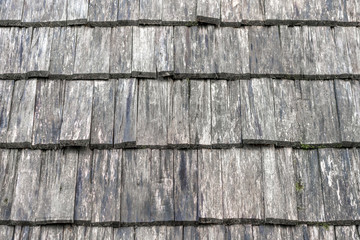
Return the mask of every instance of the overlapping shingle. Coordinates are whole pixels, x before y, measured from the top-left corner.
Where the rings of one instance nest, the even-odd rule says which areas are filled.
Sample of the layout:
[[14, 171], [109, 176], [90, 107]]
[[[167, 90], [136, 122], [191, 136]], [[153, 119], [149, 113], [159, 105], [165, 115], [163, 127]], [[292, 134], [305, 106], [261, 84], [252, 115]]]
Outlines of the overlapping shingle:
[[112, 1], [114, 0], [101, 1], [95, 0], [91, 0], [89, 1], [88, 10], [88, 22], [93, 25], [96, 26], [109, 26], [113, 25], [117, 22], [118, 6], [118, 0]]
[[62, 0], [49, 0], [45, 1], [29, 0], [24, 0], [23, 10], [22, 17], [22, 21], [23, 25], [28, 26], [40, 26], [44, 25], [51, 26], [61, 25], [65, 25], [67, 18], [67, 4]]

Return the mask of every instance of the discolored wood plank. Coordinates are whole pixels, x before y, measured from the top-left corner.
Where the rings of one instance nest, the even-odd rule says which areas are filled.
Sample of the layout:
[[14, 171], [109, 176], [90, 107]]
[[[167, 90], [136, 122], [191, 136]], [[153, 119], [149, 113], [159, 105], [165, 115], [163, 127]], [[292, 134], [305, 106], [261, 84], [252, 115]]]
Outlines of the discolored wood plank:
[[38, 147], [44, 149], [54, 148], [59, 146], [59, 141], [61, 128], [62, 118], [64, 99], [64, 87], [65, 83], [60, 80], [37, 80], [35, 108], [34, 119], [32, 142], [33, 147]]
[[[110, 64], [110, 75], [112, 78], [127, 77], [131, 77], [132, 65], [132, 59], [133, 27], [126, 26], [124, 27], [116, 27], [112, 28], [111, 35], [111, 41]], [[129, 4], [131, 2], [126, 0]], [[130, 1], [135, 2], [137, 1]]]
[[136, 79], [121, 79], [115, 82], [116, 86], [115, 110], [114, 131], [114, 146], [117, 147], [130, 146], [134, 146], [136, 142], [137, 109], [138, 83]]
[[139, 23], [142, 24], [159, 24], [161, 23], [162, 11], [162, 5], [163, 0], [154, 1], [152, 0], [139, 0]]
[[197, 150], [175, 150], [174, 155], [174, 189], [175, 221], [188, 222], [198, 221], [198, 177], [197, 154]]
[[7, 133], [7, 146], [15, 148], [20, 147], [31, 147], [31, 142], [33, 127], [34, 110], [35, 104], [36, 87], [37, 81], [35, 80], [22, 80], [15, 82], [14, 90], [13, 94], [10, 114], [10, 118]]
[[23, 25], [28, 26], [34, 25], [37, 26], [53, 26], [64, 25], [66, 22], [66, 10], [67, 4], [62, 0], [52, 0], [44, 1], [28, 0], [24, 0], [23, 10], [22, 17], [22, 21]]
[[182, 1], [172, 0], [162, 0], [162, 23], [165, 24], [174, 24], [174, 25], [186, 23], [195, 23], [196, 21], [196, 0], [186, 0]]
[[220, 0], [197, 0], [196, 12], [197, 20], [197, 21], [211, 24], [220, 25]]
[[117, 17], [119, 24], [124, 24], [124, 25], [128, 24], [132, 24], [136, 25], [138, 23], [140, 7], [139, 4], [139, 0], [130, 1], [126, 0], [117, 0], [119, 1]]
[[263, 22], [264, 16], [265, 7], [263, 1], [239, 0], [220, 0], [221, 4], [221, 24], [227, 26], [240, 26], [243, 24], [259, 24]]
[[348, 239], [359, 240], [360, 238], [359, 234], [357, 230], [356, 226], [337, 226], [335, 227], [335, 231], [336, 239], [339, 240], [344, 240]]
[[10, 26], [8, 25], [15, 26], [19, 26], [21, 22], [23, 10], [24, 2], [24, 0], [5, 0], [0, 3], [0, 26]]
[[10, 226], [2, 225], [0, 227], [0, 238], [3, 239], [12, 239], [14, 232], [14, 228], [15, 230], [14, 226]]
[[66, 83], [65, 90], [64, 110], [63, 115], [63, 120], [61, 128], [60, 141], [60, 145], [83, 146], [88, 146], [90, 139], [91, 118], [93, 95], [93, 81], [70, 81]]
[[13, 91], [15, 83], [14, 81], [0, 81], [0, 114], [0, 146], [1, 146], [5, 145], [7, 136], [7, 131], [10, 119], [11, 102], [12, 102]]
[[41, 227], [40, 240], [52, 239], [57, 240], [61, 240], [63, 239], [63, 235], [64, 227], [60, 225], [56, 225], [54, 226], [45, 226]]
[[169, 145], [180, 147], [184, 147], [189, 146], [190, 142], [190, 134], [189, 130], [190, 126], [189, 117], [189, 98], [190, 82], [187, 80], [181, 80], [177, 81], [173, 81], [169, 82], [170, 86], [170, 95], [169, 118], [169, 124], [167, 140]]
[[93, 182], [92, 194], [93, 198], [92, 215], [92, 223], [97, 224], [108, 224], [116, 222], [120, 222], [120, 203], [121, 181], [121, 172], [122, 150], [94, 150], [92, 171], [93, 177], [92, 184]]
[[252, 226], [250, 225], [231, 225], [226, 227], [226, 234], [227, 238], [225, 239], [243, 239], [252, 240], [253, 235], [252, 230]]
[[108, 0], [104, 1], [98, 0], [89, 0], [88, 13], [88, 20], [91, 25], [96, 26], [110, 26], [114, 25], [117, 21], [118, 7], [118, 0], [112, 1], [114, 0]]
[[45, 154], [38, 150], [31, 150], [26, 149], [19, 151], [19, 157], [17, 166], [18, 166], [16, 178], [16, 182], [14, 188], [14, 194], [11, 211], [10, 220], [15, 223], [27, 223], [35, 221], [35, 216], [38, 204], [37, 203], [38, 196], [39, 190], [39, 186], [41, 166], [42, 159], [45, 159]]
[[211, 83], [209, 80], [205, 81], [190, 81], [190, 110], [189, 114], [190, 126], [190, 144], [194, 145], [205, 146], [209, 146], [211, 143]]
[[139, 80], [138, 108], [137, 129], [137, 145], [144, 146], [163, 146], [167, 145], [168, 124], [169, 120], [169, 81], [157, 80]]
[[122, 240], [133, 239], [134, 239], [135, 235], [135, 232], [133, 227], [120, 227], [118, 228], [114, 228], [114, 239]]
[[115, 110], [115, 90], [116, 92], [115, 84], [115, 80], [111, 80], [107, 81], [95, 81], [94, 86], [93, 107], [92, 111], [91, 132], [91, 146], [99, 148], [107, 148], [113, 146], [114, 118]]
[[70, 25], [79, 25], [84, 24], [87, 22], [88, 16], [88, 5], [89, 1], [87, 0], [68, 0], [67, 5], [67, 24]]

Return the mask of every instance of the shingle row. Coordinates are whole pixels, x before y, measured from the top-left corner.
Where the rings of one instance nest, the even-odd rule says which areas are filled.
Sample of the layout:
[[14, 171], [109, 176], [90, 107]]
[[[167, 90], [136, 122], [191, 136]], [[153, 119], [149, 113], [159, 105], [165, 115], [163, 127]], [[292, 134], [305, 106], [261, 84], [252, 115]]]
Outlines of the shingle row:
[[79, 79], [105, 79], [123, 77], [143, 77], [150, 78], [170, 76], [177, 78], [236, 78], [263, 77], [308, 78], [360, 78], [360, 29], [355, 27], [289, 27], [285, 26], [263, 27], [258, 26], [237, 28], [227, 27], [216, 28], [212, 26], [192, 27], [134, 27], [128, 26], [109, 28], [72, 27], [8, 28], [0, 28], [0, 78], [7, 79], [19, 79], [27, 77], [41, 77]]
[[5, 80], [0, 81], [0, 147], [15, 148], [34, 148], [47, 149], [69, 146], [90, 146], [94, 148], [160, 147], [183, 148], [204, 147], [225, 148], [247, 144], [275, 144], [279, 146], [288, 146], [308, 148], [312, 146], [331, 146], [335, 147], [348, 146], [360, 146], [360, 81], [333, 80], [319, 81], [267, 79], [266, 78], [247, 80], [151, 80], [123, 79], [104, 81], [24, 80], [15, 81]]
[[102, 26], [146, 24], [181, 25], [195, 24], [199, 22], [232, 26], [270, 24], [300, 24], [323, 25], [348, 25], [352, 26], [359, 25], [360, 19], [360, 6], [357, 0], [338, 1], [316, 0], [293, 0], [285, 2], [277, 0], [263, 0], [259, 1], [239, 0], [184, 0], [180, 1], [172, 0], [135, 0], [131, 1], [125, 0], [52, 0], [43, 1], [29, 0], [5, 0], [0, 2], [0, 24], [4, 26], [60, 26], [89, 24], [95, 26]]
[[110, 240], [144, 239], [151, 240], [175, 240], [192, 239], [196, 240], [215, 239], [221, 240], [230, 239], [235, 239], [258, 240], [265, 239], [270, 240], [287, 239], [302, 240], [300, 239], [319, 240], [344, 240], [348, 239], [359, 240], [359, 235], [357, 231], [357, 226], [315, 226], [305, 225], [295, 226], [249, 225], [233, 225], [229, 226], [221, 225], [199, 226], [198, 227], [188, 226], [164, 226], [142, 227], [132, 228], [134, 227], [122, 227], [118, 228], [108, 227], [92, 227], [68, 225], [55, 225], [53, 226], [0, 226], [0, 236], [3, 239], [24, 240], [37, 239], [49, 239], [60, 240], [64, 239], [71, 240], [80, 239], [101, 240], [99, 239]]
[[15, 224], [33, 224], [68, 223], [75, 222], [80, 224], [109, 225], [115, 224], [130, 225], [173, 223], [254, 223], [291, 224], [307, 223], [356, 224], [360, 223], [360, 180], [359, 176], [360, 156], [360, 149], [339, 149], [329, 148], [314, 150], [307, 150], [287, 148], [251, 147], [225, 149], [175, 150], [144, 149], [112, 150], [67, 149], [63, 150], [32, 150], [0, 149], [0, 222]]

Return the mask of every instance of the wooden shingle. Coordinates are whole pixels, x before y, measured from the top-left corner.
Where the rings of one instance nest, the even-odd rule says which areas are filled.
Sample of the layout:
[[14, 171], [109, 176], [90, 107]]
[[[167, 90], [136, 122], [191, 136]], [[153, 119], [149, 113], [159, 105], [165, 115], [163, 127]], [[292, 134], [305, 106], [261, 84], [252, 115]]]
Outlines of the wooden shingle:
[[114, 78], [125, 77], [130, 77], [132, 69], [132, 53], [133, 27], [127, 26], [123, 27], [116, 27], [112, 28], [111, 37], [110, 65], [110, 77]]
[[134, 239], [135, 233], [134, 228], [132, 227], [121, 227], [119, 228], [114, 228], [114, 239], [122, 240], [133, 239]]
[[118, 8], [117, 18], [120, 25], [131, 24], [136, 24], [138, 23], [140, 7], [139, 4], [140, 1], [138, 0], [129, 1], [127, 0], [118, 0], [119, 3]]
[[114, 25], [117, 21], [118, 7], [118, 0], [105, 0], [107, 1], [99, 0], [90, 0], [89, 3], [88, 10], [89, 17], [88, 15], [88, 20], [91, 25], [96, 26], [110, 26]]
[[181, 1], [173, 0], [162, 0], [162, 24], [170, 25], [176, 25], [186, 23], [195, 23], [196, 21], [196, 4], [197, 0], [185, 0]]
[[158, 1], [150, 0], [139, 0], [139, 23], [142, 24], [159, 24], [161, 23], [162, 13], [162, 4], [163, 0], [156, 0]]
[[251, 240], [253, 236], [252, 230], [252, 226], [250, 225], [230, 225], [232, 226], [227, 226], [226, 229], [227, 238], [230, 239], [247, 239]]
[[360, 238], [360, 237], [357, 230], [356, 226], [336, 226], [335, 229], [336, 239], [342, 240], [343, 239], [348, 239], [359, 240]]
[[2, 146], [6, 143], [7, 139], [7, 131], [10, 119], [10, 113], [12, 100], [14, 85], [15, 87], [15, 82], [13, 81], [0, 81], [0, 93], [1, 91], [0, 98], [0, 113], [1, 111], [0, 118], [0, 123], [1, 121], [0, 128], [0, 146]]
[[40, 237], [39, 239], [47, 239], [62, 240], [63, 238], [63, 234], [64, 230], [62, 225], [54, 225], [56, 226], [51, 226], [43, 227], [41, 228]]
[[0, 227], [0, 238], [3, 239], [12, 239], [14, 232], [15, 227], [14, 226], [10, 226], [2, 225]]
[[68, 0], [67, 3], [67, 24], [70, 25], [79, 25], [87, 23], [88, 15], [88, 5], [89, 1], [87, 0]]
[[221, 0], [221, 24], [225, 26], [240, 26], [243, 24], [253, 24], [257, 25], [262, 23], [264, 18], [264, 1], [238, 0]]
[[52, 26], [63, 25], [66, 23], [67, 13], [67, 8], [66, 10], [67, 4], [62, 0], [49, 0], [45, 1], [29, 0], [24, 0], [23, 10], [22, 17], [22, 21], [23, 25], [28, 26]]
[[196, 11], [197, 21], [211, 24], [220, 25], [220, 0], [197, 0]]
[[23, 12], [24, 0], [5, 0], [0, 3], [0, 26], [7, 26], [9, 25], [16, 26], [20, 25], [22, 17]]

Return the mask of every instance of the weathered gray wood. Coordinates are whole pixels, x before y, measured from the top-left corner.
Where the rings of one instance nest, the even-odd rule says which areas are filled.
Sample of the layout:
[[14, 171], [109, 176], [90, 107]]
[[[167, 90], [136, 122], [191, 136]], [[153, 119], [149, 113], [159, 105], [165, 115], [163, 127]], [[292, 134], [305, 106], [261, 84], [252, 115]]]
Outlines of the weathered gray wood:
[[0, 81], [0, 133], [0, 146], [2, 146], [6, 143], [7, 135], [7, 131], [10, 119], [11, 102], [12, 102], [13, 91], [15, 83], [14, 81]]
[[150, 176], [151, 182], [151, 221], [158, 222], [174, 221], [174, 198], [173, 193], [174, 185], [173, 181], [174, 169], [174, 158], [172, 150], [159, 150], [153, 149], [151, 152], [151, 172]]
[[276, 142], [276, 129], [274, 113], [274, 101], [272, 84], [271, 79], [254, 79], [250, 80], [240, 80], [241, 98], [241, 112], [242, 134], [243, 143], [254, 143], [256, 144], [263, 143], [267, 144]]
[[0, 52], [1, 50], [0, 59], [0, 75], [1, 79], [5, 78], [6, 69], [5, 64], [8, 62], [9, 54], [8, 55], [10, 42], [9, 40], [11, 36], [11, 30], [15, 31], [13, 30], [16, 28], [0, 28], [0, 33], [2, 37], [0, 39]]
[[78, 159], [78, 152], [72, 148], [68, 150], [59, 150], [47, 151], [45, 152], [46, 156], [42, 160], [41, 173], [39, 185], [39, 190], [37, 202], [38, 206], [35, 216], [35, 221], [38, 223], [60, 223], [73, 222], [75, 197], [76, 178]]
[[121, 201], [121, 223], [142, 223], [151, 221], [151, 181], [150, 183], [151, 175], [151, 164], [150, 160], [151, 156], [151, 149], [138, 149], [136, 150], [127, 150], [123, 151], [122, 174], [122, 183], [121, 190], [122, 188]]
[[261, 225], [257, 226], [253, 226], [253, 239], [256, 240], [268, 240], [287, 239], [293, 239], [293, 235], [292, 228], [290, 227], [286, 227], [279, 225]]
[[319, 155], [324, 201], [326, 221], [329, 221], [342, 224], [357, 221], [360, 219], [360, 195], [358, 185], [359, 187], [359, 155], [355, 150], [349, 149], [331, 149], [319, 149]]
[[6, 223], [10, 218], [11, 208], [13, 201], [13, 193], [15, 185], [16, 178], [17, 162], [17, 156], [18, 152], [17, 150], [1, 149], [0, 152], [0, 176], [2, 176], [0, 179], [0, 223]]
[[96, 27], [94, 28], [82, 27], [77, 29], [76, 54], [74, 68], [74, 73], [73, 77], [76, 79], [109, 79], [110, 51], [110, 46], [111, 28], [102, 28]]
[[113, 240], [113, 229], [110, 227], [93, 227], [91, 228], [91, 232], [90, 239], [93, 240]]
[[232, 78], [240, 76], [244, 77], [249, 75], [250, 71], [249, 66], [249, 55], [248, 32], [248, 28], [237, 28], [224, 27], [220, 28], [215, 28], [216, 55], [219, 57], [215, 59], [217, 70], [218, 76], [221, 78]]
[[80, 239], [78, 240], [91, 239], [91, 233], [92, 227], [78, 226], [74, 226], [74, 227], [72, 230], [68, 229], [65, 227], [64, 235], [64, 239], [75, 240]]
[[342, 143], [349, 146], [354, 145], [359, 145], [360, 143], [360, 85], [359, 81], [351, 81], [335, 80], [335, 88], [337, 108], [339, 116], [340, 129], [341, 139]]
[[135, 232], [133, 227], [121, 227], [117, 228], [114, 228], [114, 239], [121, 240], [134, 239], [135, 233]]
[[191, 24], [196, 22], [196, 0], [186, 0], [182, 1], [172, 0], [162, 0], [162, 23], [165, 24], [176, 24], [174, 25], [180, 24], [187, 23]]
[[27, 226], [23, 226], [17, 225], [16, 227], [15, 225], [15, 230], [14, 235], [12, 239], [15, 240], [23, 240], [36, 239], [40, 239], [41, 233], [41, 227], [39, 226], [33, 227]]
[[300, 116], [301, 131], [303, 134], [301, 142], [306, 145], [337, 145], [341, 143], [337, 109], [333, 81], [308, 81], [302, 80], [300, 82], [298, 91], [301, 91], [300, 98], [298, 101], [298, 113]]
[[[335, 39], [337, 46], [336, 53], [340, 55], [344, 59], [338, 58], [341, 62], [336, 63], [341, 64], [343, 68], [348, 69], [349, 77], [351, 74], [359, 76], [360, 74], [360, 60], [359, 62], [360, 54], [360, 34], [358, 28], [354, 27], [347, 27], [345, 28], [339, 27], [335, 29]], [[360, 18], [360, 12], [359, 15]], [[360, 3], [359, 6], [360, 8]]]
[[66, 82], [65, 91], [65, 95], [63, 115], [63, 120], [61, 128], [60, 140], [60, 144], [64, 145], [77, 146], [85, 146], [89, 145], [90, 137], [91, 117], [93, 96], [93, 81], [71, 81]]
[[[110, 76], [114, 78], [125, 77], [130, 77], [132, 69], [132, 46], [133, 40], [132, 35], [133, 31], [133, 27], [127, 26], [123, 27], [116, 27], [112, 28], [111, 37], [111, 41], [110, 64]], [[129, 3], [130, 1], [125, 0]], [[135, 2], [134, 0], [130, 2]]]
[[256, 24], [261, 23], [264, 17], [264, 1], [238, 0], [220, 0], [221, 4], [221, 21], [223, 25], [228, 26], [241, 26], [241, 24], [247, 24], [251, 23]]
[[126, 0], [117, 0], [119, 1], [117, 17], [119, 23], [122, 24], [134, 24], [138, 23], [140, 7], [139, 4], [139, 0], [130, 1]]
[[298, 217], [300, 221], [313, 222], [324, 222], [325, 220], [324, 203], [323, 199], [321, 178], [320, 173], [320, 169], [317, 150], [299, 150], [293, 150], [293, 157], [296, 180], [295, 186], [297, 198], [297, 207]]
[[225, 226], [223, 225], [216, 225], [212, 226], [201, 226], [197, 227], [197, 231], [199, 232], [200, 238], [201, 239], [217, 240], [218, 239], [225, 239]]
[[22, 23], [27, 26], [32, 25], [41, 26], [45, 25], [50, 26], [64, 25], [66, 22], [66, 14], [67, 8], [66, 10], [67, 4], [62, 0], [49, 0], [45, 1], [29, 0], [24, 0], [23, 12], [22, 17]]
[[0, 24], [1, 26], [5, 26], [12, 25], [12, 26], [16, 25], [20, 25], [22, 17], [23, 10], [24, 0], [5, 0], [0, 3]]
[[232, 225], [226, 227], [226, 239], [230, 240], [233, 239], [241, 239], [252, 240], [253, 236], [252, 231], [252, 226], [250, 225]]
[[37, 203], [40, 177], [41, 165], [42, 160], [46, 155], [39, 150], [32, 150], [24, 149], [19, 152], [18, 168], [16, 178], [16, 183], [14, 187], [14, 193], [11, 211], [10, 220], [15, 223], [26, 223], [35, 221], [35, 216], [37, 208]]
[[197, 210], [198, 202], [198, 177], [197, 154], [197, 150], [186, 150], [188, 151], [180, 150], [175, 150], [174, 155], [174, 194], [175, 216], [175, 221], [187, 222], [188, 221], [198, 221], [198, 208]]
[[264, 184], [263, 180], [262, 159], [262, 152], [260, 147], [246, 147], [241, 149], [237, 148], [222, 150], [221, 154], [218, 158], [222, 165], [223, 196], [224, 214], [224, 218], [233, 222], [239, 221], [246, 221], [250, 220], [253, 222], [258, 222], [264, 219], [264, 199], [263, 188]]
[[197, 228], [194, 226], [184, 226], [183, 229], [184, 229], [183, 232], [183, 239], [192, 239], [199, 240], [200, 238], [199, 232]]
[[274, 0], [267, 0], [264, 5], [265, 5], [264, 10], [265, 8], [264, 14], [265, 12], [265, 21], [268, 23], [277, 23], [281, 22], [286, 24], [287, 23], [291, 23], [292, 17], [292, 13], [293, 13], [296, 6], [295, 4], [287, 4], [280, 2], [282, 1]]
[[138, 87], [137, 88], [138, 83], [136, 79], [121, 79], [116, 82], [115, 114], [114, 127], [114, 146], [117, 147], [130, 146], [134, 146], [136, 142], [137, 103], [137, 99], [138, 95], [137, 91]]
[[360, 238], [359, 234], [357, 230], [356, 226], [337, 226], [335, 227], [335, 231], [336, 239], [339, 240], [344, 240], [348, 239], [359, 240]]
[[264, 185], [265, 216], [266, 222], [277, 223], [290, 223], [298, 220], [297, 210], [295, 174], [293, 165], [292, 152], [292, 148], [282, 148], [276, 149], [272, 147], [264, 147], [263, 152]]
[[31, 44], [29, 60], [27, 70], [27, 77], [48, 77], [50, 64], [51, 47], [53, 36], [53, 28], [42, 27], [40, 28], [34, 28], [33, 30]]
[[7, 133], [7, 146], [16, 148], [17, 147], [30, 147], [31, 143], [33, 124], [35, 102], [36, 88], [37, 80], [22, 80], [20, 81], [16, 81], [15, 83], [10, 113], [10, 118]]
[[222, 169], [221, 169], [223, 157], [222, 150], [218, 149], [203, 149], [198, 151], [198, 188], [199, 186], [198, 200], [199, 208], [198, 213], [200, 221], [209, 222], [218, 222], [222, 221], [223, 217], [223, 196]]
[[163, 0], [159, 0], [155, 1], [151, 0], [139, 0], [139, 7], [140, 5], [139, 14], [139, 23], [144, 24], [159, 24], [161, 23], [162, 13], [162, 4]]
[[120, 208], [121, 176], [121, 172], [122, 150], [94, 150], [93, 159], [93, 165], [92, 169], [93, 173], [93, 177], [92, 184], [93, 182], [92, 194], [93, 198], [92, 217], [92, 223], [109, 223], [120, 222]]
[[14, 226], [10, 226], [2, 225], [0, 227], [0, 238], [3, 239], [11, 239], [13, 238], [14, 230], [15, 229]]
[[52, 44], [51, 51], [49, 71], [49, 77], [54, 78], [69, 78], [73, 74], [74, 70], [75, 53], [76, 41], [76, 28], [72, 27], [63, 27], [59, 28], [54, 28]]
[[57, 240], [62, 240], [63, 238], [63, 233], [64, 229], [62, 225], [54, 225], [56, 226], [51, 226], [41, 227], [41, 234], [39, 239], [42, 240], [52, 239]]
[[68, 0], [67, 3], [67, 24], [70, 25], [77, 25], [84, 24], [87, 22], [88, 16], [88, 5], [89, 1], [87, 0]]
[[87, 148], [83, 148], [79, 150], [78, 164], [77, 168], [75, 198], [74, 221], [77, 223], [85, 223], [91, 221], [92, 209], [92, 175], [91, 177], [93, 164], [92, 155], [92, 151]]
[[89, 13], [88, 19], [89, 23], [94, 26], [110, 26], [114, 25], [117, 21], [118, 7], [118, 0], [109, 0], [103, 1], [105, 0], [89, 0], [88, 15]]
[[59, 141], [61, 128], [63, 107], [64, 99], [64, 87], [65, 83], [60, 80], [38, 80], [36, 90], [36, 97], [34, 119], [33, 133], [32, 140], [32, 144], [34, 147], [45, 148], [54, 148], [59, 145]]
[[139, 80], [138, 108], [137, 129], [137, 145], [144, 146], [163, 146], [167, 145], [167, 140], [169, 117], [169, 81], [157, 80]]
[[171, 145], [181, 147], [187, 147], [190, 143], [190, 134], [189, 130], [190, 126], [189, 117], [189, 97], [190, 82], [187, 80], [180, 80], [178, 81], [173, 81], [169, 82], [170, 86], [170, 98], [169, 115], [169, 119], [168, 138], [167, 136], [168, 144]]
[[209, 80], [205, 81], [194, 81], [190, 81], [190, 110], [189, 114], [190, 126], [190, 144], [194, 145], [207, 146], [211, 145], [211, 83]]
[[183, 239], [182, 236], [182, 227], [162, 226], [154, 226], [152, 227], [142, 227], [136, 228], [135, 233], [135, 239], [139, 239], [138, 240], [142, 239], [153, 240], [162, 239], [167, 240], [174, 239], [178, 240]]
[[174, 71], [174, 47], [173, 38], [174, 40], [173, 31], [173, 27], [157, 27], [155, 30], [155, 49], [154, 53], [156, 64], [156, 70], [159, 76], [168, 76], [173, 75]]
[[220, 25], [220, 0], [197, 0], [197, 6], [196, 10], [197, 21], [212, 24]]
[[328, 240], [335, 240], [335, 233], [334, 226], [330, 226], [326, 227], [322, 226], [307, 226], [307, 232], [305, 236], [309, 238], [307, 239], [311, 239]]
[[240, 102], [240, 88], [239, 81], [213, 80], [211, 82], [211, 104], [212, 118], [211, 122], [212, 126], [211, 131], [212, 136], [211, 137], [212, 145], [222, 147], [230, 145], [241, 145], [241, 122], [240, 113], [241, 109]]
[[91, 145], [98, 148], [104, 148], [113, 146], [114, 119], [115, 109], [115, 94], [116, 90], [115, 85], [115, 80], [108, 81], [95, 81], [94, 86], [93, 107], [92, 111], [91, 132]]

